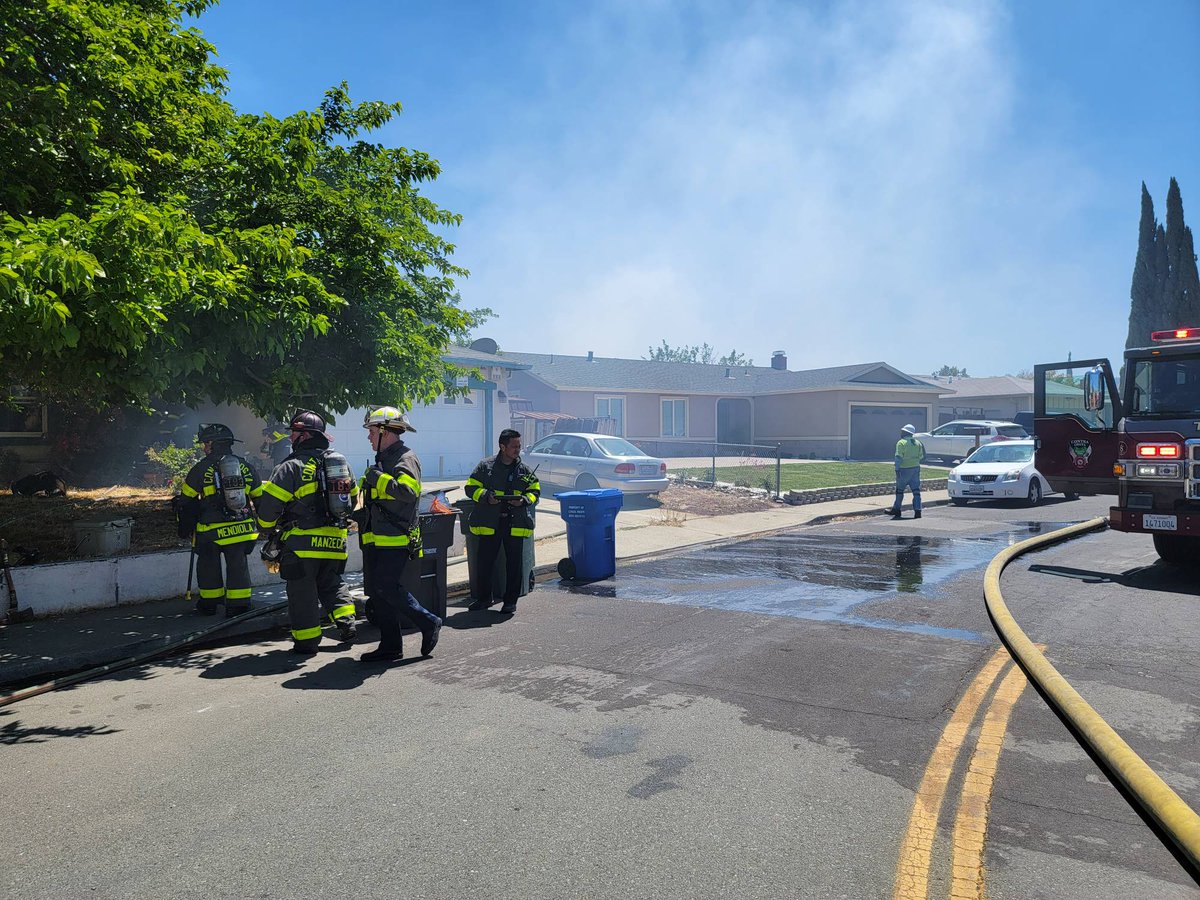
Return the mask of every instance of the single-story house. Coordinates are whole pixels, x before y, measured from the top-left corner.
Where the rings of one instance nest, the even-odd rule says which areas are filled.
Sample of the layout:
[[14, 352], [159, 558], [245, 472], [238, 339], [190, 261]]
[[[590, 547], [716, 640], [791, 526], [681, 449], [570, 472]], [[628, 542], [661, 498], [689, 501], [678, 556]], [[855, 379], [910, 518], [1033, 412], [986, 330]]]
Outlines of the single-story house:
[[[465, 478], [484, 455], [495, 454], [500, 430], [510, 427], [511, 415], [508, 404], [510, 373], [527, 367], [524, 363], [496, 355], [494, 342], [484, 339], [469, 347], [451, 346], [442, 358], [467, 370], [477, 370], [482, 377], [462, 374], [454, 387], [465, 388], [465, 393], [446, 392], [428, 404], [417, 404], [408, 414], [417, 431], [405, 441], [420, 455], [425, 479]], [[0, 410], [0, 479], [11, 479], [46, 466], [58, 468], [51, 428], [57, 408], [34, 398], [25, 398], [16, 409]], [[171, 441], [180, 446], [191, 441], [200, 422], [220, 421], [228, 425], [243, 443], [235, 446], [240, 454], [258, 463], [263, 429], [268, 423], [247, 407], [207, 404], [181, 415], [139, 424], [136, 437], [146, 445]], [[362, 427], [366, 409], [351, 409], [329, 424], [335, 447], [346, 455], [356, 472], [373, 456]], [[121, 460], [122, 481], [141, 481], [147, 465], [137, 453], [136, 458]], [[396, 402], [389, 398], [380, 398], [381, 403]]]
[[[922, 380], [943, 389], [937, 425], [960, 419], [978, 419], [1014, 421], [1018, 412], [1034, 412], [1034, 380], [1005, 375], [989, 377], [927, 377]], [[1059, 410], [1073, 409], [1083, 412], [1083, 391], [1078, 387], [1048, 380], [1047, 391], [1055, 396], [1053, 408]]]
[[786, 354], [776, 351], [769, 366], [730, 366], [608, 358], [504, 351], [500, 357], [523, 366], [510, 374], [510, 393], [542, 413], [567, 414], [576, 418], [611, 417], [614, 431], [656, 455], [673, 457], [704, 454], [714, 444], [779, 446], [790, 457], [890, 459], [900, 427], [909, 423], [924, 431], [936, 424], [941, 388], [880, 362], [798, 371], [788, 370]]

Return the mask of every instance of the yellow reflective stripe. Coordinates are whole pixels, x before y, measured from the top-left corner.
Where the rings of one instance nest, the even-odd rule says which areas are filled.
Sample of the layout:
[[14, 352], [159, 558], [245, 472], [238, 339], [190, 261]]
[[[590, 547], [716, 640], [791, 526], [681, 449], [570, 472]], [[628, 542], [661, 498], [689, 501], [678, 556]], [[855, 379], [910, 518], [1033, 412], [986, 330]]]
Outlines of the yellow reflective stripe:
[[250, 498], [256, 498], [262, 495], [264, 489], [262, 484], [248, 491], [247, 493]]
[[523, 494], [523, 498], [531, 505], [536, 504], [538, 500], [538, 496], [534, 494], [530, 493]]
[[262, 491], [286, 503], [291, 501], [295, 498], [292, 493], [281, 487], [273, 482], [267, 481], [262, 486]]
[[471, 526], [470, 529], [471, 533], [478, 535], [488, 535], [495, 534], [495, 529], [487, 526]]
[[252, 588], [231, 588], [226, 590], [226, 595], [227, 599], [245, 599], [251, 596]]
[[336, 536], [344, 539], [347, 534], [347, 529], [333, 525], [306, 529], [296, 528], [289, 529], [284, 535], [285, 539], [294, 535], [309, 536], [319, 535], [326, 536]]
[[379, 547], [396, 546], [407, 546], [410, 542], [408, 535], [383, 535], [370, 532], [365, 532], [362, 537], [364, 544], [372, 544]]
[[416, 494], [420, 496], [421, 490], [421, 484], [412, 476], [402, 472], [395, 478], [399, 483], [408, 487]]
[[510, 528], [510, 535], [517, 537], [528, 537], [533, 535], [533, 529], [517, 528]]
[[335, 608], [330, 614], [331, 621], [339, 618], [352, 617], [355, 615], [356, 609], [354, 604], [347, 604]]
[[240, 526], [247, 524], [253, 525], [253, 519], [244, 519], [242, 520], [234, 520], [211, 523], [198, 523], [196, 527], [196, 532], [204, 532], [228, 527], [234, 525]]
[[259, 527], [268, 530], [274, 527], [277, 521], [278, 520], [270, 520], [270, 521], [260, 518], [258, 520]]
[[325, 559], [347, 559], [348, 555], [345, 551], [338, 552], [333, 551], [294, 550], [296, 556], [302, 558]]
[[209, 485], [204, 487], [203, 491], [201, 492], [201, 496], [206, 497], [214, 496], [218, 492], [214, 485]]
[[296, 500], [319, 491], [319, 484], [316, 482], [310, 482], [298, 488], [293, 495]]
[[225, 596], [225, 589], [223, 588], [207, 589], [200, 589], [199, 593], [202, 599], [218, 599]]
[[232, 537], [218, 538], [214, 543], [218, 546], [227, 546], [238, 543], [253, 541], [257, 541], [259, 535], [257, 531], [253, 531], [247, 533], [236, 535]]
[[291, 633], [294, 641], [303, 641], [321, 637], [322, 631], [320, 626], [306, 629], [293, 629]]
[[372, 489], [371, 498], [376, 499], [387, 497], [387, 484], [394, 480], [391, 475], [384, 473], [380, 473], [377, 478], [375, 483]]
[[475, 478], [469, 478], [466, 483], [465, 490], [472, 500], [478, 502], [480, 498], [486, 490], [483, 484]]
[[181, 488], [181, 493], [184, 497], [193, 498], [193, 499], [198, 497], [200, 494], [185, 481]]

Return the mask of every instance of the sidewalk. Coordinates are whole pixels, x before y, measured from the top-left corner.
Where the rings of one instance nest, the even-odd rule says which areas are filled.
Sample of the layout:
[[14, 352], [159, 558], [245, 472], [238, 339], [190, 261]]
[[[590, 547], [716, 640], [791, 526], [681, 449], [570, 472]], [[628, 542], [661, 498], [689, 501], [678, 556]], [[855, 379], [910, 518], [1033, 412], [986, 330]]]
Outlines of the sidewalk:
[[[115, 663], [163, 649], [189, 637], [198, 637], [200, 643], [224, 642], [235, 636], [286, 640], [286, 611], [281, 609], [208, 633], [223, 622], [219, 617], [199, 617], [181, 597], [126, 605], [15, 624], [0, 630], [0, 686], [43, 681], [65, 673]], [[766, 511], [713, 517], [683, 516], [660, 509], [624, 509], [618, 514], [616, 547], [619, 579], [620, 562], [706, 544], [747, 538], [764, 533], [822, 523], [841, 516], [857, 517], [881, 514], [891, 499], [885, 495], [796, 506], [781, 505]], [[567, 556], [566, 528], [552, 496], [539, 503], [535, 535], [535, 575], [557, 578], [557, 561]], [[448, 561], [448, 591], [453, 605], [455, 594], [465, 595], [467, 587], [466, 556], [458, 556]], [[254, 589], [255, 605], [271, 605], [285, 599], [282, 585]], [[925, 506], [943, 505], [949, 500], [945, 490], [924, 492]], [[361, 597], [361, 573], [345, 576], [353, 594]]]

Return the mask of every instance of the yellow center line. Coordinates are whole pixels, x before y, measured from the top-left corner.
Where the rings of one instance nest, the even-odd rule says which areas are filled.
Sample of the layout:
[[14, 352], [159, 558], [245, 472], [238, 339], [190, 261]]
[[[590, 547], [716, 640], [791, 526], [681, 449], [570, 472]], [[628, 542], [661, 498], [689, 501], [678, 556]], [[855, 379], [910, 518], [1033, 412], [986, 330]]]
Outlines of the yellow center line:
[[1001, 683], [986, 713], [964, 781], [953, 832], [952, 878], [950, 900], [981, 900], [984, 896], [983, 852], [987, 828], [991, 795], [1007, 725], [1014, 706], [1027, 685], [1026, 677], [1019, 667], [1014, 666]]
[[1011, 659], [1002, 646], [981, 670], [958, 702], [931, 756], [918, 789], [899, 857], [893, 897], [897, 900], [926, 900], [932, 850], [936, 836], [938, 819], [945, 792], [961, 748], [980, 705], [1003, 668]]

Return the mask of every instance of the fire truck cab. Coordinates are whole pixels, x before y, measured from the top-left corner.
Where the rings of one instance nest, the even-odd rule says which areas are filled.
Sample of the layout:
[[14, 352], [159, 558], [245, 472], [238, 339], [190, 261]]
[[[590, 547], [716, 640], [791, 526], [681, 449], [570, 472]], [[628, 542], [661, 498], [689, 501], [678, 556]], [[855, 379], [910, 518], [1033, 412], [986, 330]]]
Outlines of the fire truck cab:
[[[1200, 565], [1200, 328], [1184, 328], [1152, 333], [1150, 346], [1125, 351], [1121, 391], [1108, 359], [1079, 360], [1035, 365], [1035, 416], [1036, 467], [1056, 491], [1080, 494], [1114, 494], [1117, 502], [1109, 510], [1109, 525], [1115, 530], [1151, 534], [1158, 556], [1172, 564]], [[1060, 373], [1083, 368], [1086, 372], [1078, 382]]]

